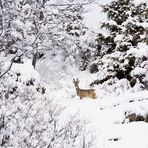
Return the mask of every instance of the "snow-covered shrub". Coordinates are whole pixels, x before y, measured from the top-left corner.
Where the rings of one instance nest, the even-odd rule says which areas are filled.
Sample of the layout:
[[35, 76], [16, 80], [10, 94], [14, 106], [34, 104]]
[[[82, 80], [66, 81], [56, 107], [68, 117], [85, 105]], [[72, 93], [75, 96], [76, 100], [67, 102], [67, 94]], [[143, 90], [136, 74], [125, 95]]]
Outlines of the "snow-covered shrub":
[[[37, 83], [39, 78], [36, 72], [31, 64], [31, 60], [24, 60], [24, 64], [13, 63], [11, 70], [7, 72], [4, 76], [0, 78], [0, 147], [30, 148], [61, 148], [68, 147], [79, 148], [83, 147], [88, 148], [93, 145], [93, 134], [89, 133], [87, 129], [87, 124], [86, 120], [81, 119], [76, 115], [68, 116], [64, 114], [65, 109], [55, 102], [53, 98], [50, 98], [50, 95], [46, 93], [41, 85]], [[4, 70], [3, 65], [0, 65], [3, 74]], [[32, 81], [34, 83], [28, 83]], [[34, 78], [34, 81], [31, 79]]]
[[86, 123], [82, 121], [75, 116], [72, 117], [68, 120], [64, 122], [60, 118], [61, 113], [62, 115], [63, 109], [59, 107], [50, 100], [44, 97], [35, 94], [34, 90], [30, 87], [25, 87], [21, 93], [16, 91], [15, 94], [10, 95], [10, 96], [7, 100], [3, 98], [3, 101], [1, 101], [1, 139], [1, 146], [11, 147], [10, 146], [21, 148], [28, 147], [28, 148], [43, 147], [50, 147], [54, 148], [67, 147], [83, 147], [84, 145], [89, 148], [90, 141], [82, 141], [87, 139], [88, 134], [86, 133], [85, 128]]

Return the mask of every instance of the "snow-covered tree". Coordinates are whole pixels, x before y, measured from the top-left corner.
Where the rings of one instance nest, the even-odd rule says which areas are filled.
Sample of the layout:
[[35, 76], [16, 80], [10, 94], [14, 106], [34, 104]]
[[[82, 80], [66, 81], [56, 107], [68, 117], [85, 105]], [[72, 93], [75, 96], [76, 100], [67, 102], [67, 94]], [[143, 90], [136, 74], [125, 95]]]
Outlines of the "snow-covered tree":
[[[0, 11], [0, 32], [1, 30], [0, 36], [1, 40], [0, 41], [0, 50], [5, 52], [7, 54], [17, 54], [21, 55], [22, 54], [28, 57], [32, 58], [32, 63], [35, 67], [37, 59], [41, 58], [46, 52], [53, 49], [63, 51], [63, 56], [68, 56], [75, 51], [78, 46], [79, 37], [84, 35], [86, 28], [82, 22], [83, 5], [89, 4], [89, 1], [78, 2], [74, 1], [66, 0], [61, 1], [37, 0], [20, 0], [12, 1], [14, 0], [4, 1], [1, 0], [0, 3], [1, 10]], [[17, 62], [21, 62], [21, 58], [19, 58]]]
[[97, 84], [107, 81], [112, 84], [116, 79], [120, 80], [123, 79], [127, 79], [129, 82], [131, 87], [135, 86], [136, 83], [140, 83], [147, 88], [147, 76], [148, 68], [147, 70], [148, 58], [148, 53], [147, 36], [148, 18], [147, 19], [148, 11], [148, 7], [147, 3], [135, 3], [131, 0], [114, 0], [110, 4], [102, 6], [103, 12], [107, 14], [108, 21], [102, 23], [102, 28], [106, 28], [107, 32], [103, 34], [102, 33], [98, 34], [96, 41], [101, 44], [100, 57], [94, 62], [97, 66], [99, 75], [103, 76], [102, 78], [92, 83]]

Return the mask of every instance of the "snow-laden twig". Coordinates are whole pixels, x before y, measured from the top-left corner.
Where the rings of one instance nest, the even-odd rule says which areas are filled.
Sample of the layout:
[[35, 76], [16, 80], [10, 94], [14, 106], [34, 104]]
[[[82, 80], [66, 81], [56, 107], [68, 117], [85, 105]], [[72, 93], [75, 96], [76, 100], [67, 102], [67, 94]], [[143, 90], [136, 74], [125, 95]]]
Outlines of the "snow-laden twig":
[[0, 75], [0, 79], [1, 78], [11, 70], [13, 64], [16, 57], [20, 57], [24, 55], [22, 53], [21, 55], [13, 57], [11, 60], [11, 62], [8, 68], [5, 72]]

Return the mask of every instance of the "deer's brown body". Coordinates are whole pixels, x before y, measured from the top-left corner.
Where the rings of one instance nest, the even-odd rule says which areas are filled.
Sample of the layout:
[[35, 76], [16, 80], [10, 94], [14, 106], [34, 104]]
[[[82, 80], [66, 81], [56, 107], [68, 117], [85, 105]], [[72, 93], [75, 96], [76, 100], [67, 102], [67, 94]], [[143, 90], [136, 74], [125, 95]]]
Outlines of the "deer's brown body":
[[96, 99], [96, 96], [95, 89], [80, 89], [79, 86], [79, 80], [77, 79], [78, 80], [73, 79], [73, 83], [74, 83], [76, 89], [77, 95], [78, 97], [79, 95], [80, 99], [86, 98], [87, 96], [87, 98]]

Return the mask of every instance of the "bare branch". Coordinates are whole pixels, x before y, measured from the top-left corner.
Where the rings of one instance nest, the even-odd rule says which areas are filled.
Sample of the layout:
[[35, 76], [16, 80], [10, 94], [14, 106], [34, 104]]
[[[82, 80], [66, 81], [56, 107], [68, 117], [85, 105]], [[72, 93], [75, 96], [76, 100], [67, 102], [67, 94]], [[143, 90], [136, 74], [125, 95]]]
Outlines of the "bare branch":
[[39, 32], [32, 43], [31, 45], [32, 47], [40, 35], [42, 33], [40, 32]]
[[11, 62], [8, 68], [4, 73], [0, 75], [0, 79], [1, 78], [11, 70], [13, 64], [16, 57], [20, 57], [24, 54], [19, 55], [21, 56], [16, 56], [11, 59]]
[[3, 30], [3, 8], [2, 1], [0, 0], [0, 10], [1, 8], [0, 21], [1, 31], [0, 36], [2, 36]]
[[86, 2], [84, 3], [78, 3], [74, 4], [74, 3], [60, 4], [50, 4], [50, 6], [57, 7], [70, 6], [74, 5], [77, 6], [83, 5], [81, 6], [86, 5], [87, 5], [93, 2]]
[[9, 69], [11, 69], [14, 62], [15, 56], [11, 61], [9, 68], [2, 74], [0, 76], [1, 79], [6, 73], [9, 73], [7, 72], [11, 70]]

